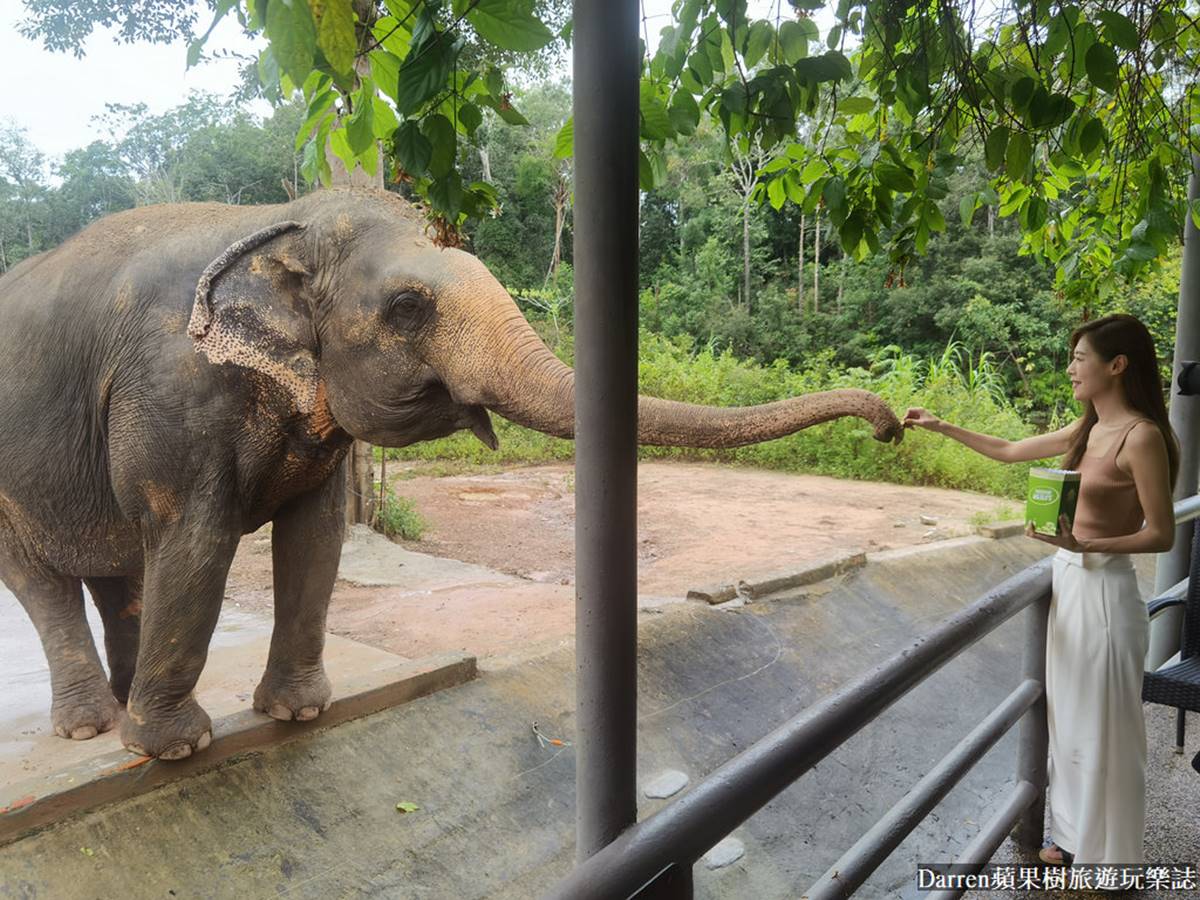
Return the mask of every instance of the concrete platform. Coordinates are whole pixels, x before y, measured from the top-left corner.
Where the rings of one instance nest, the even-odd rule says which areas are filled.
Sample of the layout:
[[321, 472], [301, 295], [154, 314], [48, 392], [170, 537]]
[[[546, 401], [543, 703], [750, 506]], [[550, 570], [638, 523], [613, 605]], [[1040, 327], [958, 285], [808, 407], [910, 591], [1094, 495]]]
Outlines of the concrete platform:
[[[318, 719], [307, 723], [279, 722], [251, 709], [252, 695], [266, 663], [272, 624], [267, 618], [234, 608], [224, 608], [195, 694], [214, 721], [212, 745], [203, 752], [183, 762], [148, 761], [124, 751], [114, 730], [86, 741], [71, 741], [56, 736], [51, 728], [49, 674], [36, 632], [15, 598], [0, 585], [0, 845], [31, 829], [113, 800], [132, 797], [162, 783], [213, 768], [235, 755], [270, 747], [474, 678], [475, 658], [464, 654], [441, 654], [414, 661], [334, 635], [327, 635], [326, 668], [334, 687], [334, 702]], [[93, 604], [87, 603], [89, 619], [98, 647], [103, 647], [102, 629]]]
[[[63, 900], [106, 898], [448, 898], [528, 898], [542, 895], [573, 866], [575, 746], [540, 744], [530, 726], [569, 742], [575, 738], [574, 653], [569, 645], [465, 684], [244, 758], [144, 795], [84, 812], [0, 848], [0, 897]], [[873, 556], [864, 567], [741, 606], [675, 602], [639, 614], [637, 778], [644, 792], [669, 772], [687, 776], [687, 786], [667, 800], [638, 793], [640, 819], [693, 789], [708, 773], [786, 720], [893, 653], [993, 585], [1043, 555], [1043, 544], [1017, 539], [967, 540], [948, 546]], [[962, 653], [733, 832], [744, 853], [723, 868], [695, 867], [697, 898], [795, 899], [1018, 682], [1024, 623], [1017, 617]], [[915, 900], [915, 863], [952, 860], [1014, 784], [1016, 739], [1010, 732], [854, 896]], [[1197, 781], [1163, 793], [1159, 774], [1179, 763], [1165, 739], [1166, 717], [1149, 707], [1151, 783], [1147, 849], [1151, 859], [1174, 859], [1180, 848], [1200, 845], [1194, 813]], [[1188, 754], [1197, 751], [1200, 729], [1189, 730]], [[399, 802], [418, 807], [402, 814]]]

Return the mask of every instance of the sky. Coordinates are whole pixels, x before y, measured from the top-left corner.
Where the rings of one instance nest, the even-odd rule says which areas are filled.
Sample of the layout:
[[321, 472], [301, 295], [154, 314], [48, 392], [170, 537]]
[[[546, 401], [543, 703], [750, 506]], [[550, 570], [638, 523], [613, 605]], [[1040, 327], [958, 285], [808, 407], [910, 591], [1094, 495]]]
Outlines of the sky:
[[[60, 159], [65, 152], [109, 135], [91, 120], [104, 112], [106, 103], [145, 103], [152, 113], [160, 113], [183, 102], [190, 90], [228, 93], [238, 83], [237, 64], [231, 60], [214, 60], [186, 70], [186, 44], [120, 44], [109, 31], [94, 31], [80, 60], [69, 53], [53, 53], [20, 35], [16, 27], [26, 17], [22, 0], [0, 0], [0, 84], [5, 86], [0, 98], [0, 118], [25, 129], [31, 142], [52, 162]], [[232, 14], [217, 27], [207, 48], [256, 53], [259, 46], [242, 34]], [[670, 22], [671, 0], [643, 0], [652, 44], [656, 44], [658, 31]], [[751, 17], [773, 16], [775, 0], [750, 0]], [[261, 100], [253, 109], [266, 115], [270, 108]], [[204, 10], [200, 18], [206, 29], [208, 12]]]

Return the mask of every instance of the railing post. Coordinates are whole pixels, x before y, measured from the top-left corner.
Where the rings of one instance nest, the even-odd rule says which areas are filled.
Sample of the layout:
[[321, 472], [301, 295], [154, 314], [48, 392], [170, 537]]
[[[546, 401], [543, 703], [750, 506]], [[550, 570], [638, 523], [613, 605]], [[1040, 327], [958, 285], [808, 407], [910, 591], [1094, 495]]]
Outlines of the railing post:
[[1048, 592], [1026, 609], [1023, 660], [1023, 678], [1036, 681], [1042, 685], [1042, 695], [1022, 717], [1019, 734], [1017, 773], [1017, 782], [1028, 781], [1037, 791], [1036, 799], [1019, 819], [1012, 835], [1018, 846], [1027, 851], [1039, 849], [1043, 841], [1048, 759], [1048, 727], [1046, 693], [1046, 663], [1047, 631], [1051, 594]]
[[[1174, 494], [1176, 502], [1196, 494], [1200, 481], [1200, 396], [1182, 396], [1178, 393], [1177, 380], [1184, 361], [1200, 360], [1200, 234], [1191, 215], [1184, 215], [1184, 242], [1171, 383], [1168, 387], [1170, 423], [1180, 442], [1180, 468]], [[1188, 575], [1193, 522], [1185, 522], [1176, 526], [1175, 544], [1169, 552], [1157, 554], [1154, 594], [1159, 595]], [[1189, 205], [1200, 198], [1200, 154], [1193, 153], [1188, 195]]]
[[576, 0], [574, 7], [574, 75], [576, 354], [576, 717], [577, 861], [583, 861], [604, 847], [636, 821], [636, 538], [638, 179], [639, 103], [638, 0]]

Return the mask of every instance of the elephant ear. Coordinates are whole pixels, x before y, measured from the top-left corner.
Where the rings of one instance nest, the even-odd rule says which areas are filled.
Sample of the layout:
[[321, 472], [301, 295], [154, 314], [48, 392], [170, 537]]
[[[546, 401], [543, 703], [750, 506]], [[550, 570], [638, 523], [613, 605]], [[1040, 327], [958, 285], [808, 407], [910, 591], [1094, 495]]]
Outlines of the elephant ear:
[[304, 281], [310, 274], [280, 236], [304, 228], [302, 224], [289, 221], [272, 225], [235, 242], [206, 266], [198, 281], [188, 331], [195, 343], [195, 349], [215, 364], [230, 364], [260, 372], [285, 390], [302, 413], [310, 413], [316, 407], [319, 383], [310, 308], [303, 296]]

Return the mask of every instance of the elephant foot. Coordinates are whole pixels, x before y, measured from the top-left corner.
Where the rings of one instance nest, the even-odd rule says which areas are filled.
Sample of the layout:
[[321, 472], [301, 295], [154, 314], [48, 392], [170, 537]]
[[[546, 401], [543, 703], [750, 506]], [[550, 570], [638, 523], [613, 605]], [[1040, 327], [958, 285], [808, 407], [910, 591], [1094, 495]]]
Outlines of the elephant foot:
[[131, 700], [120, 728], [120, 737], [125, 748], [134, 754], [166, 760], [179, 760], [189, 757], [193, 752], [205, 749], [211, 742], [211, 718], [190, 695], [182, 703], [168, 709], [152, 707], [135, 699]]
[[315, 718], [330, 705], [332, 693], [331, 685], [323, 670], [319, 670], [306, 676], [288, 675], [266, 671], [254, 694], [254, 709], [263, 712], [276, 719], [284, 721], [294, 720], [307, 721]]
[[52, 723], [55, 732], [58, 736], [74, 740], [87, 740], [112, 729], [117, 724], [119, 708], [107, 682], [100, 676], [56, 693], [52, 705]]

